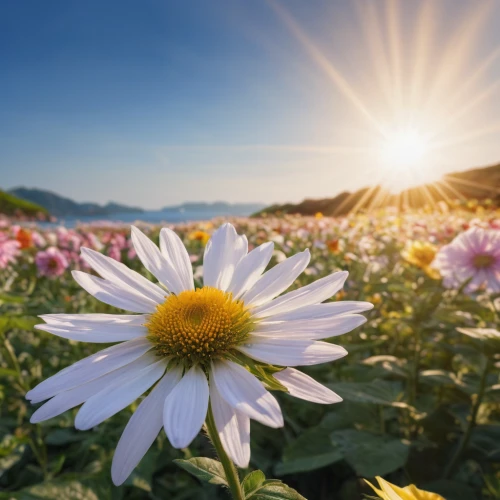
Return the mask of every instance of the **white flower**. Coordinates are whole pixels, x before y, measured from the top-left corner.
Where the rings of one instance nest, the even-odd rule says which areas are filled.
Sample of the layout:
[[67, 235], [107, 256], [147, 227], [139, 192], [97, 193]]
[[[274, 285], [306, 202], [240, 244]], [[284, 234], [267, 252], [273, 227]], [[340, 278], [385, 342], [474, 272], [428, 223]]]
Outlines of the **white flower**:
[[206, 246], [203, 263], [204, 287], [195, 291], [190, 257], [179, 237], [169, 228], [160, 232], [160, 249], [136, 228], [132, 227], [132, 240], [138, 257], [160, 283], [155, 284], [123, 264], [90, 249], [82, 248], [82, 256], [102, 278], [78, 271], [73, 272], [74, 279], [90, 294], [105, 303], [138, 314], [51, 314], [42, 316], [46, 323], [36, 327], [67, 339], [102, 343], [121, 342], [77, 362], [41, 383], [26, 395], [32, 403], [47, 402], [34, 412], [31, 422], [46, 420], [83, 403], [75, 419], [75, 427], [82, 430], [91, 429], [126, 407], [156, 384], [129, 420], [116, 449], [112, 467], [112, 478], [116, 485], [123, 483], [154, 441], [163, 426], [172, 445], [177, 448], [187, 447], [201, 429], [210, 406], [224, 448], [235, 463], [242, 467], [248, 466], [250, 455], [249, 439], [250, 418], [274, 428], [283, 426], [283, 417], [277, 401], [266, 387], [282, 385], [293, 396], [317, 403], [333, 403], [341, 401], [340, 397], [308, 376], [291, 367], [317, 364], [339, 359], [347, 354], [344, 348], [318, 340], [346, 333], [365, 322], [365, 318], [357, 313], [371, 309], [372, 305], [366, 302], [322, 302], [341, 290], [348, 272], [337, 272], [300, 289], [281, 295], [307, 267], [310, 257], [307, 250], [289, 258], [264, 273], [273, 253], [273, 243], [266, 243], [249, 252], [246, 237], [238, 235], [232, 225], [225, 224], [215, 232]]

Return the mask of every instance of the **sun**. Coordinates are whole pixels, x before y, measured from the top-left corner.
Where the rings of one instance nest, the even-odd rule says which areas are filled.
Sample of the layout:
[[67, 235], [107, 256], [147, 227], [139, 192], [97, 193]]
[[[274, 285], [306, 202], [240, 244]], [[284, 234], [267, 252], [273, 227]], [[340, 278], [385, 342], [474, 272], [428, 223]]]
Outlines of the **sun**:
[[383, 161], [390, 167], [395, 170], [405, 170], [410, 167], [415, 167], [420, 165], [424, 160], [428, 152], [429, 148], [428, 144], [424, 137], [414, 130], [404, 130], [391, 133], [386, 138], [382, 146], [381, 156]]
[[415, 128], [398, 128], [385, 132], [382, 140], [378, 143], [379, 159], [379, 180], [380, 184], [395, 193], [424, 184], [435, 182], [438, 178], [439, 169], [436, 168], [436, 160], [432, 145], [428, 138]]

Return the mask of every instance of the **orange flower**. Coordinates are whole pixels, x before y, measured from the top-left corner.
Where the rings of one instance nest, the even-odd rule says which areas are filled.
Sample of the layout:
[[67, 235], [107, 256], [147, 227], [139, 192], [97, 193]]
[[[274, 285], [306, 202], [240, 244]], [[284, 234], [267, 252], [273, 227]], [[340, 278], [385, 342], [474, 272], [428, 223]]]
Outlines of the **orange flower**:
[[334, 239], [326, 242], [326, 244], [329, 249], [332, 253], [338, 253], [340, 249], [340, 243], [338, 239]]
[[16, 235], [16, 239], [20, 245], [20, 248], [23, 249], [29, 248], [33, 246], [33, 242], [31, 232], [25, 229], [21, 228], [20, 228], [17, 233]]

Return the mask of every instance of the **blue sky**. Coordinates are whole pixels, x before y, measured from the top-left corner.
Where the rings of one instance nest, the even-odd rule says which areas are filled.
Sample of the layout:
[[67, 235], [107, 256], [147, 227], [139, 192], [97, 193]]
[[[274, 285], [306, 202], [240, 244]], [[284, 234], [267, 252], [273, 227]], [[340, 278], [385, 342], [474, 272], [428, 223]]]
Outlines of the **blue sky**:
[[500, 59], [495, 52], [500, 45], [500, 5], [492, 1], [476, 2], [449, 0], [437, 3], [382, 1], [214, 1], [124, 1], [8, 0], [0, 4], [0, 59], [2, 63], [0, 123], [0, 187], [6, 189], [21, 185], [49, 189], [81, 201], [115, 201], [152, 208], [185, 201], [214, 200], [280, 202], [336, 195], [340, 190], [360, 188], [384, 176], [401, 177], [402, 171], [388, 171], [378, 161], [386, 136], [410, 124], [424, 133], [437, 128], [430, 141], [439, 145], [422, 160], [436, 174], [500, 161], [499, 97]]

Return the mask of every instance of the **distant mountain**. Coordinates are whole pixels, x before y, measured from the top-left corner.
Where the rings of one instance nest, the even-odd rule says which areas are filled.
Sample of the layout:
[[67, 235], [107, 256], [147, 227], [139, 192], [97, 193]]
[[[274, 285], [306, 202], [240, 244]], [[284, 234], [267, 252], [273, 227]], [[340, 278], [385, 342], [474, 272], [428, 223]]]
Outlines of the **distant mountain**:
[[208, 212], [214, 216], [247, 216], [264, 208], [265, 204], [255, 203], [237, 203], [233, 204], [225, 202], [187, 202], [180, 205], [163, 207], [162, 211], [167, 212]]
[[49, 214], [47, 210], [41, 206], [17, 197], [12, 194], [0, 190], [0, 214], [16, 217], [26, 217], [35, 219], [44, 220], [49, 218]]
[[380, 186], [375, 186], [368, 188], [363, 188], [353, 193], [343, 192], [332, 198], [318, 199], [307, 199], [297, 204], [278, 204], [267, 207], [253, 215], [260, 216], [264, 214], [290, 214], [313, 215], [320, 212], [324, 215], [331, 216], [344, 215], [353, 211], [366, 210], [389, 206], [418, 208], [428, 205], [432, 205], [440, 201], [447, 201], [459, 199], [492, 199], [498, 206], [500, 202], [500, 164], [492, 166], [444, 175], [441, 181], [428, 184], [405, 190], [398, 194], [391, 193]]
[[9, 193], [25, 200], [39, 205], [49, 211], [52, 215], [61, 217], [68, 216], [102, 216], [119, 213], [132, 212], [143, 212], [143, 208], [131, 207], [111, 202], [105, 205], [101, 205], [94, 203], [79, 203], [49, 191], [44, 190], [19, 187], [9, 191]]

